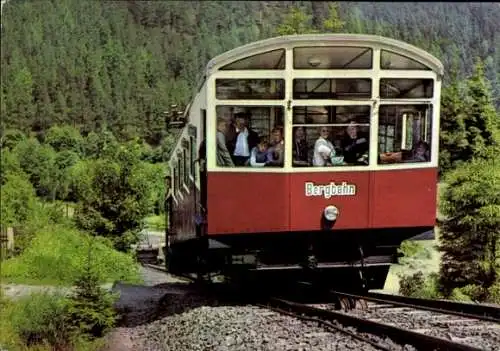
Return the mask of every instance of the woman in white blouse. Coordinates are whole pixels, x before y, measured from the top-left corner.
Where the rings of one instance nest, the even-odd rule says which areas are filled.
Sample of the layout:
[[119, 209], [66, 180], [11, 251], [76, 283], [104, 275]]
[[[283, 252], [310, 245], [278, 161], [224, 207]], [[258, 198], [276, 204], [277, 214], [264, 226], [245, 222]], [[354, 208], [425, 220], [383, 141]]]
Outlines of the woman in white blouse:
[[334, 149], [333, 144], [328, 140], [329, 132], [328, 127], [320, 127], [320, 134], [319, 138], [315, 141], [313, 160], [313, 166], [326, 166], [330, 159], [331, 154]]

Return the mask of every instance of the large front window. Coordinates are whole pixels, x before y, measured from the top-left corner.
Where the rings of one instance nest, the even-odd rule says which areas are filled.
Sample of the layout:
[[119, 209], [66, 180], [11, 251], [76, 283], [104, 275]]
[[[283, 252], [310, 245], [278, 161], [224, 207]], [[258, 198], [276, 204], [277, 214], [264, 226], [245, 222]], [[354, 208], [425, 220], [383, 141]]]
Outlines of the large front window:
[[399, 163], [406, 163], [429, 162], [431, 153], [432, 117], [432, 110], [431, 105], [381, 105], [379, 111], [379, 130], [378, 139], [379, 157], [378, 164]]
[[218, 167], [283, 167], [285, 150], [284, 143], [284, 114], [282, 106], [253, 106], [219, 105], [216, 109], [216, 163]]
[[316, 167], [369, 165], [370, 123], [371, 105], [354, 105], [352, 106], [302, 106], [293, 108], [293, 167], [300, 167], [312, 166]]

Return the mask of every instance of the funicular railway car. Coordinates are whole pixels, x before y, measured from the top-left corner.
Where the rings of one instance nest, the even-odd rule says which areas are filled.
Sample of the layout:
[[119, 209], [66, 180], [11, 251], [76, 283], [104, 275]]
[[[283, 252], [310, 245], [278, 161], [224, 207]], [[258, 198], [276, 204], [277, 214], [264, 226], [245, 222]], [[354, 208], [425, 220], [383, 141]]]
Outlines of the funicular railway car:
[[[391, 263], [395, 263], [397, 250], [402, 241], [434, 230], [436, 211], [440, 93], [443, 67], [439, 60], [428, 53], [409, 44], [380, 36], [341, 34], [313, 34], [279, 37], [248, 44], [215, 57], [207, 65], [202, 84], [184, 114], [181, 124], [182, 131], [169, 161], [171, 185], [167, 202], [170, 213], [170, 224], [167, 233], [166, 263], [169, 270], [176, 273], [219, 271], [230, 273], [245, 271], [269, 271], [300, 275], [309, 271], [342, 276], [342, 282], [373, 289], [382, 288]], [[348, 283], [345, 274], [358, 277]]]

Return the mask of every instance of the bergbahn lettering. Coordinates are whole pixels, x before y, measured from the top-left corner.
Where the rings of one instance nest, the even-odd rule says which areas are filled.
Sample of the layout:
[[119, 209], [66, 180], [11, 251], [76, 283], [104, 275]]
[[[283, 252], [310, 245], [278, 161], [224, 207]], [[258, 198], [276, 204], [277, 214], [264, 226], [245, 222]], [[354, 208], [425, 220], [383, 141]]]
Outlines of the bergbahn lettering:
[[327, 185], [316, 185], [312, 182], [305, 182], [305, 195], [309, 197], [312, 196], [323, 196], [326, 200], [334, 196], [354, 196], [356, 193], [356, 185], [352, 184], [348, 184], [347, 182], [343, 182], [340, 184], [336, 184], [335, 182], [331, 182]]

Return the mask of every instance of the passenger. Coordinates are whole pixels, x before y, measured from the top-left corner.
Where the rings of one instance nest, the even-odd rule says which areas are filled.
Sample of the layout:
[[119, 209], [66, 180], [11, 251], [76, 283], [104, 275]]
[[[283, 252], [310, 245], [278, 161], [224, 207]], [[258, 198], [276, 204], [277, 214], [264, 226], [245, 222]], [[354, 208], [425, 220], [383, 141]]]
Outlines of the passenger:
[[422, 141], [419, 141], [415, 146], [413, 153], [413, 157], [412, 161], [415, 162], [428, 162], [430, 159], [429, 150], [429, 146], [426, 142]]
[[253, 148], [251, 152], [250, 161], [250, 166], [255, 167], [264, 167], [268, 162], [268, 142], [266, 137], [261, 137], [259, 142], [256, 147]]
[[333, 150], [334, 152], [334, 147], [332, 143], [328, 140], [329, 132], [328, 127], [320, 127], [320, 135], [316, 141], [314, 147], [313, 162], [313, 166], [325, 166], [330, 163], [331, 156]]
[[241, 166], [246, 165], [250, 157], [250, 151], [256, 146], [259, 141], [259, 137], [257, 133], [247, 127], [247, 121], [250, 114], [242, 113], [237, 113], [235, 119], [236, 129], [234, 149], [232, 156], [233, 161], [236, 166]]
[[226, 144], [227, 148], [230, 153], [230, 155], [233, 155], [235, 149], [236, 141], [236, 130], [235, 121], [233, 117], [231, 117], [228, 122], [227, 125], [227, 129], [225, 134]]
[[359, 137], [357, 127], [354, 122], [350, 122], [352, 123], [346, 129], [345, 135], [342, 141], [342, 146], [345, 163], [355, 163], [362, 162], [366, 163], [366, 160], [362, 160], [367, 154], [369, 145], [367, 139], [363, 137]]
[[282, 128], [274, 128], [272, 131], [272, 135], [271, 146], [269, 147], [267, 157], [268, 165], [273, 165], [278, 166], [283, 165], [284, 155], [284, 143], [282, 133]]
[[308, 148], [307, 143], [305, 139], [305, 131], [303, 127], [295, 128], [294, 138], [293, 161], [294, 165], [308, 165]]
[[232, 160], [229, 152], [226, 145], [225, 134], [227, 131], [227, 121], [219, 116], [217, 119], [217, 131], [216, 135], [217, 149], [216, 147], [217, 153], [217, 166], [224, 167], [234, 167], [234, 164]]

